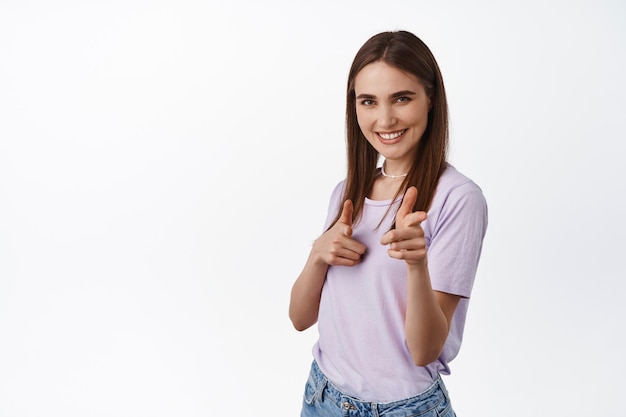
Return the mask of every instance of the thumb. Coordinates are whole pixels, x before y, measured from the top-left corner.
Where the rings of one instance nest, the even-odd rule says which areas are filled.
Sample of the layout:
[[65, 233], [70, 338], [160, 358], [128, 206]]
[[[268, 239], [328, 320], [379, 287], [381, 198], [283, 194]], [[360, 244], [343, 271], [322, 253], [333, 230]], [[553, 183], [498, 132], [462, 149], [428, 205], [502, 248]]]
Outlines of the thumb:
[[345, 225], [342, 232], [346, 236], [350, 238], [352, 237], [352, 225], [353, 205], [352, 201], [348, 199], [344, 202], [342, 212], [340, 217], [339, 222]]
[[340, 222], [349, 226], [352, 226], [353, 205], [352, 201], [349, 199], [344, 202], [341, 215], [339, 221]]
[[413, 207], [416, 201], [417, 197], [417, 190], [415, 186], [412, 186], [407, 189], [405, 193], [400, 207], [397, 212], [396, 217], [396, 222], [397, 222], [413, 212]]

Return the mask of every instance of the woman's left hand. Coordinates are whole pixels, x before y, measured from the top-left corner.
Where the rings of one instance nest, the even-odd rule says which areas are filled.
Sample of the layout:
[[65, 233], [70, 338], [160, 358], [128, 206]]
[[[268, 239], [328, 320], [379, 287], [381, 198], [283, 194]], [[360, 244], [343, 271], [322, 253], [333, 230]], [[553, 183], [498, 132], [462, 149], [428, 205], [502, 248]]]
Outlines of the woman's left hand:
[[395, 229], [391, 230], [384, 234], [381, 240], [381, 244], [385, 245], [389, 245], [388, 253], [390, 257], [398, 259], [403, 259], [409, 264], [421, 264], [426, 262], [427, 256], [427, 250], [424, 232], [421, 226], [421, 222], [426, 220], [427, 216], [426, 212], [420, 211], [413, 212], [413, 206], [417, 198], [417, 191], [416, 187], [412, 186], [407, 189], [404, 195], [401, 205], [395, 217]]

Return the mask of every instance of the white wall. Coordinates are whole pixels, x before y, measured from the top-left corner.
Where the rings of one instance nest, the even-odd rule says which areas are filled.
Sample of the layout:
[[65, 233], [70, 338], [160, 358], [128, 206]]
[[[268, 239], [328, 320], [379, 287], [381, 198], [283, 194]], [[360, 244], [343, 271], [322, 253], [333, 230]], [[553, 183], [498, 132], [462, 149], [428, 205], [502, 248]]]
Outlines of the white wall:
[[298, 415], [316, 329], [297, 334], [286, 317], [290, 288], [322, 226], [329, 194], [344, 172], [344, 87], [349, 65], [360, 44], [380, 30], [408, 29], [429, 44], [443, 69], [451, 111], [453, 164], [481, 185], [490, 205], [490, 224], [469, 315], [464, 345], [446, 380], [459, 416], [623, 415], [624, 335], [625, 164], [626, 52], [626, 6], [620, 1], [441, 2], [401, 1], [238, 2], [116, 0], [112, 1], [3, 1], [0, 5], [0, 416], [123, 416]]

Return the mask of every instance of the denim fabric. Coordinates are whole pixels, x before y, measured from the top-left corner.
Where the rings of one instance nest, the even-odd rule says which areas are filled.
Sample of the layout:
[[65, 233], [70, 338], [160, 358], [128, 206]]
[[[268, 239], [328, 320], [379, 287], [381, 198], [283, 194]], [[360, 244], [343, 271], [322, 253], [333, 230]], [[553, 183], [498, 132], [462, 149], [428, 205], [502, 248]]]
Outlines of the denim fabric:
[[337, 390], [326, 378], [314, 360], [311, 369], [305, 388], [301, 417], [333, 417], [337, 416], [382, 417], [455, 417], [445, 386], [440, 377], [436, 379], [432, 386], [419, 395], [403, 400], [385, 403], [366, 402], [346, 395]]

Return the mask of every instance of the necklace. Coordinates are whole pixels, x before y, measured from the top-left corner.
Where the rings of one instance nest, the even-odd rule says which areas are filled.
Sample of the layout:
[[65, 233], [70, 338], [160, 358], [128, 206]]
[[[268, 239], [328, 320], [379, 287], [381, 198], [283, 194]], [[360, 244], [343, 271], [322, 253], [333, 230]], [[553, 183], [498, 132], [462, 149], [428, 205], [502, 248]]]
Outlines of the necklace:
[[386, 173], [384, 168], [385, 164], [383, 163], [381, 167], [381, 174], [385, 177], [387, 177], [393, 179], [406, 177], [409, 174], [407, 173], [402, 174], [400, 175], [391, 175]]

